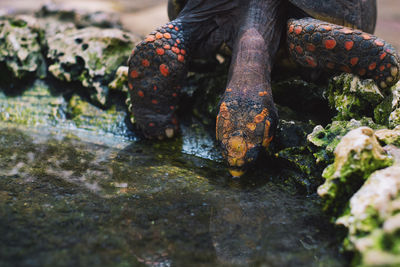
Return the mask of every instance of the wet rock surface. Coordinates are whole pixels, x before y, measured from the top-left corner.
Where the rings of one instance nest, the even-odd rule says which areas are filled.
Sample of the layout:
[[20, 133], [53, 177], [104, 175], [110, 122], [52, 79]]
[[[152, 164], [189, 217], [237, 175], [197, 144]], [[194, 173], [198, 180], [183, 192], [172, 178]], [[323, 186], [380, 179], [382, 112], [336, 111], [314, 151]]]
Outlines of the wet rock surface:
[[1, 235], [0, 264], [4, 266], [18, 265], [31, 266], [60, 266], [81, 264], [106, 266], [167, 265], [187, 266], [200, 263], [204, 266], [267, 264], [274, 266], [343, 266], [343, 260], [338, 254], [331, 236], [332, 229], [313, 198], [305, 198], [290, 192], [269, 181], [270, 174], [264, 170], [255, 180], [232, 181], [218, 163], [184, 154], [170, 146], [163, 148], [152, 143], [136, 142], [127, 142], [114, 136], [110, 138], [98, 135], [82, 137], [74, 136], [70, 130], [66, 136], [59, 132], [54, 134], [32, 129], [28, 132], [3, 126], [0, 131], [1, 172], [0, 177], [0, 231]]

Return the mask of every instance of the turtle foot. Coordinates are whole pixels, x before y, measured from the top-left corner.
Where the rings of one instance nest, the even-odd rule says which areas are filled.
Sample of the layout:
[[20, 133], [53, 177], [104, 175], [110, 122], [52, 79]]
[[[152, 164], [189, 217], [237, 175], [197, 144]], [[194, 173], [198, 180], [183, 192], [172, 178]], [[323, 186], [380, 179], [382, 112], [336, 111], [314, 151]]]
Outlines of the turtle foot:
[[321, 68], [329, 70], [345, 72], [357, 74], [362, 78], [372, 78], [380, 88], [384, 89], [394, 85], [400, 78], [400, 59], [394, 48], [387, 42], [373, 35], [357, 30], [325, 22], [310, 18], [305, 18], [298, 20], [289, 20], [288, 27], [287, 41], [291, 56], [301, 65], [312, 68]]
[[129, 59], [129, 75], [128, 82], [130, 98], [132, 105], [132, 114], [134, 117], [136, 125], [146, 138], [151, 139], [161, 139], [174, 137], [178, 131], [178, 122], [175, 114], [180, 96], [180, 84], [187, 72], [186, 62], [187, 56], [184, 41], [185, 40], [181, 23], [177, 19], [159, 28], [155, 31], [149, 34], [142, 42], [137, 45]]

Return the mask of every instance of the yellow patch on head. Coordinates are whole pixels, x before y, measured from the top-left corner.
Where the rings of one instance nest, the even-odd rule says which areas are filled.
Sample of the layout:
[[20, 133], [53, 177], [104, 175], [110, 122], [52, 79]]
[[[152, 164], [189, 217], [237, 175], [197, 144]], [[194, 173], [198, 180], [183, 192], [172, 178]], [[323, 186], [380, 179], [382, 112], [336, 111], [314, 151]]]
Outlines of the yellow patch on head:
[[228, 155], [233, 158], [243, 158], [245, 155], [247, 151], [247, 146], [246, 142], [243, 137], [237, 136], [233, 136], [235, 137], [231, 137], [228, 142], [227, 149]]
[[254, 131], [256, 128], [256, 123], [249, 123], [245, 126], [251, 131]]
[[229, 169], [230, 174], [234, 177], [240, 177], [246, 172], [239, 170], [235, 170]]

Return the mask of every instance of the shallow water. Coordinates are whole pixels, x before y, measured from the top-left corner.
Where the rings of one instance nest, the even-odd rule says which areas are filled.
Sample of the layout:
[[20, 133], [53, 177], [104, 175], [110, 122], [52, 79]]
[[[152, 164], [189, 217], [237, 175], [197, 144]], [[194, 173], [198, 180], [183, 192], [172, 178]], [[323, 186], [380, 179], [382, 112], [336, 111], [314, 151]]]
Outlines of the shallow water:
[[134, 266], [142, 264], [149, 266], [214, 266], [218, 265], [295, 266], [343, 266], [346, 261], [338, 254], [333, 231], [313, 198], [295, 194], [283, 185], [273, 181], [274, 172], [262, 168], [244, 180], [233, 180], [229, 178], [223, 165], [218, 161], [207, 159], [214, 157], [206, 152], [203, 157], [196, 156], [194, 147], [202, 143], [198, 141], [180, 141], [157, 143], [134, 141], [112, 135], [96, 136], [89, 132], [63, 131], [52, 129], [25, 129], [2, 125], [0, 135], [0, 266]]

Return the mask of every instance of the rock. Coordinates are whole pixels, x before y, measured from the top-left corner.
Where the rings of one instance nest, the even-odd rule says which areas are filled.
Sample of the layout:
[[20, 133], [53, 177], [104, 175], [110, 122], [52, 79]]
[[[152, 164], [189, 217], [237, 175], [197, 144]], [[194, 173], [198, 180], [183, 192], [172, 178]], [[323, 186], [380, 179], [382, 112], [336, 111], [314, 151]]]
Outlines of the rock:
[[126, 63], [132, 49], [139, 38], [130, 34], [117, 29], [102, 29], [91, 27], [82, 29], [69, 29], [63, 32], [47, 38], [48, 48], [48, 52], [47, 56], [52, 63], [49, 67], [49, 72], [56, 78], [62, 81], [69, 82], [79, 82], [84, 88], [94, 89], [90, 94], [91, 100], [102, 105], [106, 105], [108, 92], [108, 84], [113, 80], [118, 67]]
[[36, 13], [36, 17], [43, 18], [52, 18], [58, 21], [74, 23], [78, 28], [90, 27], [91, 26], [103, 28], [122, 28], [121, 22], [117, 13], [105, 12], [97, 11], [99, 12], [91, 12], [82, 10], [78, 10], [64, 7], [53, 3], [48, 3], [50, 4], [43, 5], [40, 10]]
[[52, 94], [50, 89], [43, 81], [36, 81], [32, 87], [24, 92], [21, 96], [12, 97], [8, 97], [2, 92], [0, 92], [0, 121], [10, 123], [14, 123], [27, 126], [27, 127], [49, 125], [57, 125], [62, 124], [65, 120], [65, 110], [66, 104], [64, 98], [59, 94]]
[[336, 223], [345, 226], [348, 230], [348, 244], [347, 248], [355, 250], [360, 254], [360, 265], [365, 266], [398, 266], [400, 263], [400, 257], [398, 249], [400, 242], [400, 237], [398, 234], [400, 229], [400, 161], [398, 164], [373, 173], [367, 181], [350, 200], [350, 205], [348, 214], [339, 218]]
[[360, 78], [351, 74], [342, 74], [335, 77], [330, 81], [327, 96], [330, 106], [337, 111], [337, 114], [335, 120], [339, 120], [360, 119], [365, 116], [369, 117], [373, 117], [373, 109], [384, 100], [384, 96], [375, 83], [371, 80], [360, 80]]
[[318, 194], [324, 199], [324, 209], [337, 214], [341, 210], [346, 202], [359, 188], [372, 172], [390, 166], [393, 162], [392, 158], [388, 156], [380, 145], [371, 128], [367, 127], [361, 127], [351, 131], [345, 135], [335, 149], [334, 153], [335, 157], [334, 163], [328, 166], [321, 175], [326, 179], [325, 183], [318, 188]]
[[307, 140], [310, 148], [313, 152], [317, 164], [325, 165], [325, 166], [333, 162], [334, 155], [334, 151], [336, 147], [339, 143], [343, 136], [352, 130], [358, 128], [362, 126], [367, 126], [374, 129], [382, 128], [382, 126], [376, 124], [369, 118], [362, 118], [361, 120], [357, 120], [353, 119], [349, 121], [334, 121], [330, 124], [325, 127], [325, 128], [320, 125], [316, 126], [312, 132], [307, 136]]
[[400, 147], [400, 125], [393, 129], [394, 130], [386, 129], [382, 129], [375, 132], [375, 134], [379, 141], [382, 142], [387, 145], [392, 145], [392, 144]]
[[128, 66], [120, 66], [117, 70], [115, 75], [115, 79], [108, 84], [108, 87], [113, 90], [119, 91], [127, 94], [128, 92], [128, 88], [127, 84], [128, 78]]
[[27, 20], [16, 18], [0, 19], [0, 86], [6, 87], [11, 90], [14, 86], [26, 83], [25, 79], [33, 78], [36, 76], [42, 78], [46, 77], [46, 67], [45, 60], [42, 54], [42, 49], [39, 42], [39, 34], [30, 27], [29, 26]]
[[80, 97], [76, 95], [71, 97], [68, 103], [68, 107], [67, 111], [70, 118], [77, 128], [98, 132], [101, 131], [104, 133], [111, 133], [116, 135], [125, 136], [127, 135], [127, 128], [125, 124], [124, 118], [126, 117], [126, 113], [123, 111], [118, 111], [115, 106], [114, 106], [107, 110], [103, 110], [85, 101]]
[[376, 122], [393, 128], [400, 124], [400, 82], [397, 83], [397, 84], [390, 88], [390, 93], [374, 110], [374, 118]]

